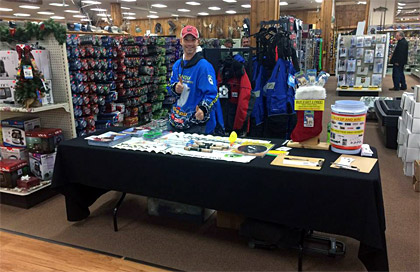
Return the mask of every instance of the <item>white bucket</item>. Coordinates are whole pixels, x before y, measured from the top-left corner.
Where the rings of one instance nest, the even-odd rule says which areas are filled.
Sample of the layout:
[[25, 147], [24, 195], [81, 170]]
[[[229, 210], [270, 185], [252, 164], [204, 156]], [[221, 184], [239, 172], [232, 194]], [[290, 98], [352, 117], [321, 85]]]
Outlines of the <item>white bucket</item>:
[[362, 101], [340, 100], [335, 102], [335, 104], [331, 106], [332, 111], [331, 116], [331, 129], [330, 138], [331, 150], [338, 153], [347, 154], [356, 154], [360, 152], [363, 142], [366, 119], [367, 108]]

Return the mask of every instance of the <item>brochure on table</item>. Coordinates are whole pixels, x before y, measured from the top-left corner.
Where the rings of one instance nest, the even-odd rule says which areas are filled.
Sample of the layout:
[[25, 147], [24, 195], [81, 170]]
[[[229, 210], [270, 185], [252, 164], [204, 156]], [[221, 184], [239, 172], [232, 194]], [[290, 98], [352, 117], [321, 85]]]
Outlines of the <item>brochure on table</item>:
[[[137, 130], [135, 134], [131, 129], [117, 133], [113, 132], [109, 132], [96, 136], [92, 136], [85, 138], [90, 145], [104, 146], [121, 149], [145, 152], [151, 152], [207, 159], [229, 161], [243, 163], [248, 163], [258, 156], [263, 156], [275, 146], [270, 141], [251, 139], [238, 138], [232, 145], [228, 137], [207, 135], [191, 134], [180, 132], [170, 133], [146, 129], [142, 130]], [[150, 136], [157, 136], [154, 138]]]
[[385, 77], [388, 58], [389, 42], [389, 33], [385, 34], [367, 35], [358, 36], [354, 35], [345, 36], [338, 35], [337, 52], [336, 73], [338, 81], [337, 86], [337, 91], [367, 91], [380, 92], [382, 89], [382, 79]]

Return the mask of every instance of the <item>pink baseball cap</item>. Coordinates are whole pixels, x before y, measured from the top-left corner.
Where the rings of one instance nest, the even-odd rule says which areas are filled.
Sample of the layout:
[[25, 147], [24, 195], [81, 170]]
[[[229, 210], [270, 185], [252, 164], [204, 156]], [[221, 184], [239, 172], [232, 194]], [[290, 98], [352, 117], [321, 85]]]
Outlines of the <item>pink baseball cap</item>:
[[182, 30], [181, 34], [182, 38], [184, 38], [188, 35], [191, 35], [197, 39], [199, 38], [199, 34], [197, 28], [193, 26], [189, 25], [185, 26]]

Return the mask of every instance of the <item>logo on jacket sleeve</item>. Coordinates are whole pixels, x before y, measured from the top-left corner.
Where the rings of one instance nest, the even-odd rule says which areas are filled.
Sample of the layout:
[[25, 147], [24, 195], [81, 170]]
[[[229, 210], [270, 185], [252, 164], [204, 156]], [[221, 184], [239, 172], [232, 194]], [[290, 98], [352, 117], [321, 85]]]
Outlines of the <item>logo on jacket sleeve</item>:
[[213, 79], [211, 75], [208, 75], [208, 80], [211, 85], [214, 85]]

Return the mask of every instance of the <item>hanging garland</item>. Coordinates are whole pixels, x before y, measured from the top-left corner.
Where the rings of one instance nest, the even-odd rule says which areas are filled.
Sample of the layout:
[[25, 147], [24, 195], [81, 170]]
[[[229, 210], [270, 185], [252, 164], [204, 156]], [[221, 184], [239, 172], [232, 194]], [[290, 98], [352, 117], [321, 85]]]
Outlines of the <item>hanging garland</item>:
[[49, 19], [39, 24], [38, 23], [26, 22], [23, 27], [18, 25], [16, 28], [11, 28], [8, 26], [0, 25], [0, 40], [4, 42], [18, 42], [25, 43], [34, 38], [39, 40], [43, 40], [47, 36], [52, 33], [59, 44], [65, 43], [66, 39], [66, 27], [58, 23], [53, 21], [53, 19]]

